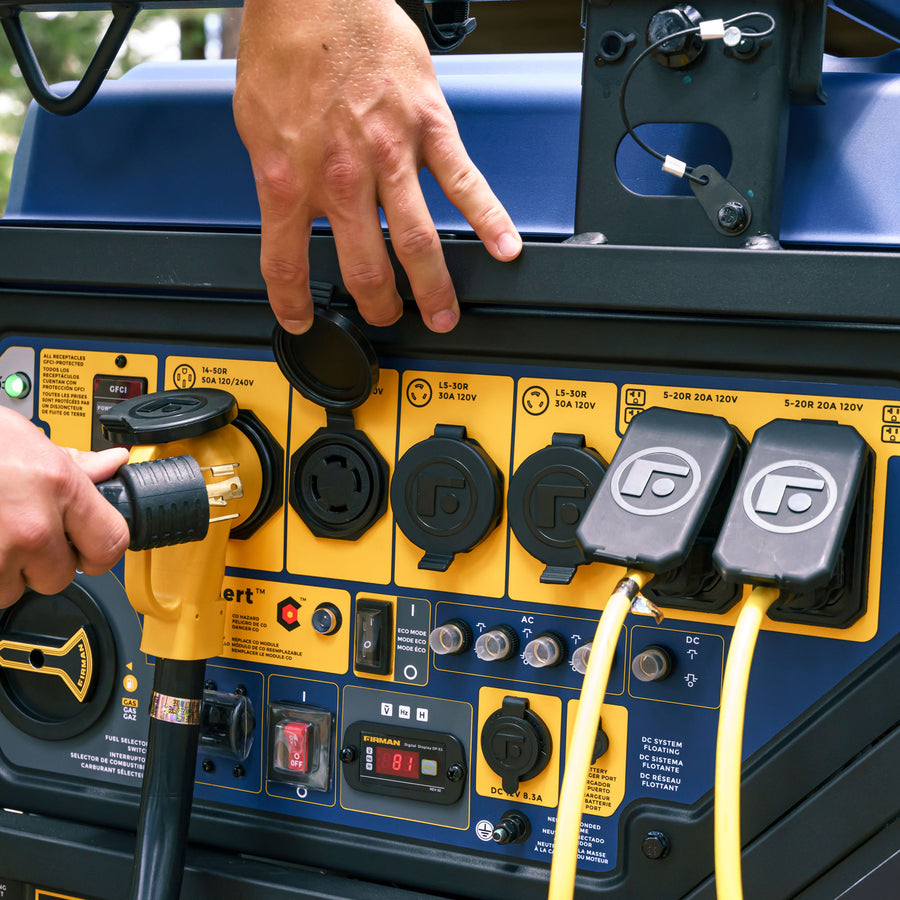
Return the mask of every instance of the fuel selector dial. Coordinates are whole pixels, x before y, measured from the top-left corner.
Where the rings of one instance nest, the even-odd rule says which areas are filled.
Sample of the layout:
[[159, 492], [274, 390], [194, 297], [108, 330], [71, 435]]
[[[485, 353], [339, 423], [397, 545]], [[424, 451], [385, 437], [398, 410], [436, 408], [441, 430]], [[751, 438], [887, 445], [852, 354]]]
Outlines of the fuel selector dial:
[[[63, 740], [84, 733], [107, 708], [115, 679], [116, 649], [113, 634], [98, 601], [79, 581], [80, 577], [56, 595], [45, 595], [28, 590], [18, 602], [0, 615], [0, 712], [21, 731], [44, 740]], [[102, 579], [92, 579], [95, 590], [102, 592], [113, 576], [106, 576]]]
[[498, 468], [479, 444], [468, 436], [464, 426], [437, 425], [432, 437], [410, 447], [398, 462], [391, 483], [391, 504], [398, 527], [411, 542], [425, 552], [418, 564], [419, 569], [443, 572], [447, 570], [457, 554], [471, 551], [495, 529], [501, 521], [503, 477]]

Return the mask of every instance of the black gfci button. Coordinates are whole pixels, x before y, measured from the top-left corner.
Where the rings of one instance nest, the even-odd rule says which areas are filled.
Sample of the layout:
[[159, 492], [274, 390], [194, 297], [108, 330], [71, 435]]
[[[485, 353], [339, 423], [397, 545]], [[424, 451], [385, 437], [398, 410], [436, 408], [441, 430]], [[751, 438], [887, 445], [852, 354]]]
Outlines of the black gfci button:
[[629, 566], [634, 565], [655, 573], [669, 571], [685, 562], [711, 507], [737, 447], [737, 435], [724, 418], [654, 407], [639, 414], [632, 419], [597, 493], [577, 531], [580, 544], [592, 559]]
[[728, 581], [779, 586], [789, 591], [809, 590], [830, 581], [854, 507], [870, 450], [854, 428], [831, 422], [806, 420], [800, 421], [778, 419], [757, 430], [712, 558]]
[[510, 525], [517, 539], [527, 552], [547, 566], [539, 579], [544, 583], [567, 584], [571, 582], [577, 567], [589, 561], [576, 538], [576, 530], [600, 485], [606, 468], [605, 462], [595, 450], [586, 447], [584, 435], [553, 434], [550, 446], [542, 448], [523, 461], [510, 480], [507, 504]]
[[468, 436], [464, 426], [437, 425], [433, 436], [409, 448], [397, 463], [391, 483], [391, 504], [397, 524], [406, 537], [426, 553], [417, 565], [422, 569], [446, 571], [457, 553], [470, 551], [488, 536], [499, 524], [502, 517], [502, 474], [481, 446]]

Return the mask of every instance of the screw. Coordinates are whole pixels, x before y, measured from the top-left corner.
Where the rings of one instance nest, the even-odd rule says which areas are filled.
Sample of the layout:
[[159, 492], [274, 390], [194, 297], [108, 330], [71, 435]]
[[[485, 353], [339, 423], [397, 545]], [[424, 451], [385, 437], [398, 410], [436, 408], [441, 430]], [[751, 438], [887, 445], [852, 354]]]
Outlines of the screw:
[[351, 763], [356, 760], [357, 756], [356, 748], [349, 746], [344, 746], [340, 752], [340, 758], [343, 763]]
[[239, 764], [234, 766], [232, 770], [232, 775], [236, 778], [241, 778], [246, 774], [243, 766]]
[[119, 354], [115, 359], [115, 364], [118, 368], [122, 368], [126, 367], [127, 363], [127, 356]]
[[240, 684], [235, 687], [234, 692], [237, 696], [246, 696], [247, 692], [246, 685]]
[[452, 783], [460, 780], [465, 776], [465, 769], [459, 764], [454, 764], [449, 767], [447, 771], [447, 777]]
[[206, 680], [203, 686], [204, 690], [209, 691], [216, 691], [217, 687], [216, 682], [210, 680]]
[[653, 831], [646, 834], [641, 842], [641, 849], [645, 856], [649, 859], [655, 860], [664, 858], [668, 855], [670, 848], [670, 841], [665, 833], [657, 831]]
[[749, 217], [746, 208], [743, 203], [735, 201], [729, 201], [719, 208], [717, 215], [717, 221], [720, 227], [726, 232], [730, 234], [738, 234], [745, 230], [749, 222]]
[[210, 759], [204, 759], [201, 763], [201, 768], [203, 772], [208, 773], [213, 773], [215, 770], [215, 766], [214, 762]]

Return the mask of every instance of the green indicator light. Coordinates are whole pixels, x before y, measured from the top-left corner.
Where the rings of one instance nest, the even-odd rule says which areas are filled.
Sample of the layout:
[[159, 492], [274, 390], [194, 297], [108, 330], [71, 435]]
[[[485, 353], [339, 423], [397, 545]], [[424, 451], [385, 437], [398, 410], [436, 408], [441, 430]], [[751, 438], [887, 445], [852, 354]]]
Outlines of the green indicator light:
[[3, 383], [2, 388], [8, 397], [12, 399], [21, 399], [27, 396], [31, 389], [31, 382], [29, 377], [23, 373], [18, 372], [7, 376]]

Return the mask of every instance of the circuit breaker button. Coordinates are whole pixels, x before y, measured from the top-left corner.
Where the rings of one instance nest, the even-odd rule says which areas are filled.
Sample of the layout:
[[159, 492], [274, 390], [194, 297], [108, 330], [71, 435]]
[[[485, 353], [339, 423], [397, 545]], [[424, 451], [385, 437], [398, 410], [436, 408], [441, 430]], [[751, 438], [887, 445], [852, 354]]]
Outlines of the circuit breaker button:
[[354, 665], [358, 671], [375, 674], [388, 674], [391, 669], [392, 645], [392, 605], [386, 602], [360, 600], [357, 604], [355, 622]]

